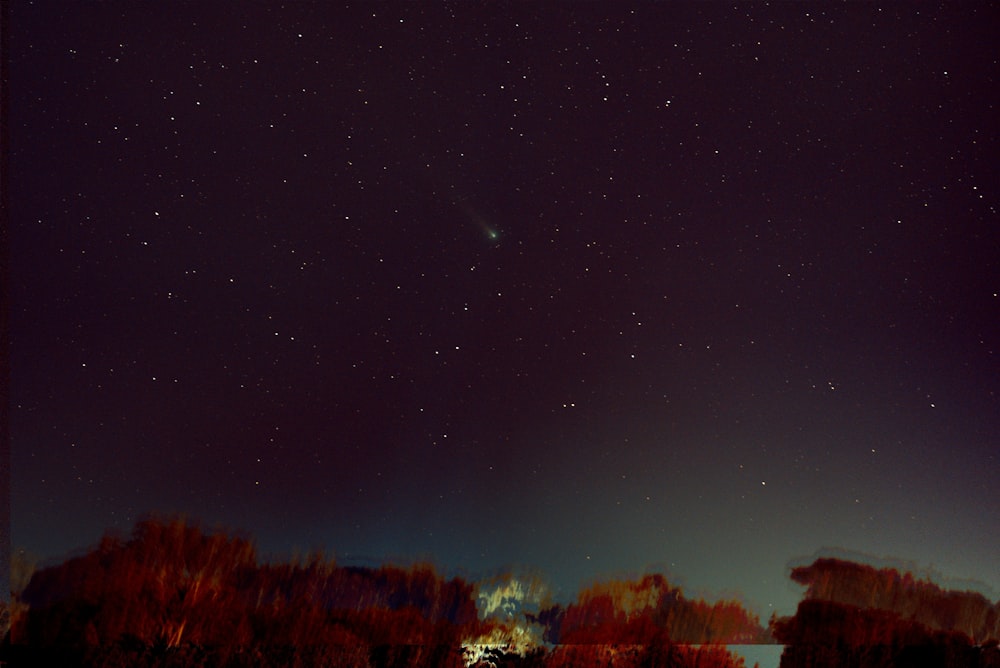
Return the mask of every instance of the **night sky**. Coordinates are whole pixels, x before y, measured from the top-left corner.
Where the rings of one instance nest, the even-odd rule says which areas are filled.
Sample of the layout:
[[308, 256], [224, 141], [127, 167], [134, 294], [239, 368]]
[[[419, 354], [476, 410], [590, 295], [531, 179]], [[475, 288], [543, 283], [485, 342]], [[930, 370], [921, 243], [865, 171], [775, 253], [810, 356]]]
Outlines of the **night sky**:
[[323, 548], [346, 564], [430, 559], [448, 573], [485, 574], [505, 566], [540, 570], [563, 595], [596, 578], [660, 570], [694, 596], [741, 595], [761, 617], [792, 611], [803, 589], [787, 581], [787, 565], [832, 548], [893, 559], [1000, 590], [1000, 230], [997, 213], [1000, 10], [985, 3], [821, 4], [415, 3], [16, 3], [9, 5], [8, 180], [12, 544], [54, 560], [94, 544], [108, 527], [127, 532], [145, 512], [179, 513], [254, 536], [264, 555]]

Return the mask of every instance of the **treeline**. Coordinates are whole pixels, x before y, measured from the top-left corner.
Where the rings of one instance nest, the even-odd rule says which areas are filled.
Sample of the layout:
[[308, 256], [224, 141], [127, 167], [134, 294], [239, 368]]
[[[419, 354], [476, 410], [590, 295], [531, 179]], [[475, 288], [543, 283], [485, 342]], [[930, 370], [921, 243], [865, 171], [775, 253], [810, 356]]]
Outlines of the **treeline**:
[[19, 597], [28, 610], [12, 622], [9, 651], [13, 660], [19, 656], [44, 660], [49, 665], [125, 666], [157, 665], [200, 666], [294, 666], [299, 665], [356, 666], [375, 665], [461, 666], [460, 642], [478, 623], [472, 585], [459, 579], [445, 580], [430, 567], [365, 569], [340, 567], [319, 557], [299, 563], [258, 565], [255, 548], [249, 540], [220, 533], [210, 534], [187, 522], [149, 519], [139, 523], [128, 541], [107, 535], [95, 550], [54, 567], [37, 571]]
[[658, 638], [667, 637], [674, 643], [707, 644], [737, 644], [774, 642], [768, 632], [761, 626], [757, 617], [751, 615], [736, 601], [728, 601], [709, 604], [703, 601], [686, 599], [679, 588], [670, 586], [662, 575], [648, 575], [637, 581], [614, 581], [596, 584], [580, 593], [576, 602], [565, 608], [558, 606], [542, 611], [538, 618], [547, 628], [546, 640], [555, 644], [576, 645], [627, 644], [639, 645], [654, 643]]
[[898, 666], [933, 666], [943, 668], [1000, 668], [1000, 652], [997, 647], [1000, 636], [1000, 604], [994, 604], [978, 593], [944, 590], [929, 582], [915, 579], [913, 575], [836, 559], [821, 559], [808, 566], [794, 569], [791, 574], [793, 580], [808, 587], [794, 617], [772, 620], [771, 628], [777, 640], [786, 645], [782, 658], [781, 668], [837, 668], [844, 666], [875, 668]]
[[896, 569], [878, 568], [843, 560], [828, 558], [818, 560], [808, 566], [793, 569], [791, 577], [794, 581], [807, 586], [806, 599], [829, 601], [857, 607], [888, 611], [936, 630], [961, 632], [977, 643], [1000, 638], [1000, 602], [992, 603], [981, 594], [974, 592], [945, 590], [928, 581], [916, 579], [910, 572], [900, 574]]
[[[460, 578], [445, 579], [430, 566], [365, 568], [340, 566], [319, 556], [288, 563], [261, 563], [250, 539], [204, 530], [192, 522], [151, 518], [138, 523], [128, 538], [107, 534], [93, 550], [58, 565], [37, 570], [16, 598], [16, 611], [0, 660], [20, 665], [101, 666], [315, 666], [456, 668], [469, 665], [546, 666], [608, 665], [623, 668], [666, 665], [723, 668], [741, 665], [720, 647], [690, 648], [677, 643], [737, 642], [764, 637], [758, 622], [735, 603], [710, 604], [688, 600], [660, 576], [594, 585], [569, 606], [548, 606], [536, 615], [520, 614], [510, 619], [481, 618], [476, 605], [477, 586]], [[516, 649], [514, 642], [476, 647], [477, 638], [514, 638], [533, 624], [549, 644]]]
[[489, 594], [461, 578], [446, 579], [431, 566], [363, 568], [341, 566], [319, 555], [286, 563], [260, 563], [253, 543], [247, 538], [202, 530], [196, 523], [152, 518], [139, 522], [128, 538], [107, 534], [93, 550], [58, 565], [38, 570], [15, 596], [0, 659], [14, 665], [242, 667], [344, 666], [349, 668], [503, 666], [551, 668], [576, 666], [736, 668], [743, 665], [721, 645], [775, 642], [785, 644], [781, 668], [929, 666], [972, 668], [1000, 668], [1000, 606], [977, 593], [949, 591], [905, 573], [826, 558], [792, 571], [791, 578], [808, 589], [794, 616], [773, 620], [767, 630], [737, 602], [689, 600], [661, 575], [599, 583], [581, 591], [569, 605], [536, 604], [530, 612], [502, 606], [507, 597], [526, 599], [524, 582], [511, 581]]

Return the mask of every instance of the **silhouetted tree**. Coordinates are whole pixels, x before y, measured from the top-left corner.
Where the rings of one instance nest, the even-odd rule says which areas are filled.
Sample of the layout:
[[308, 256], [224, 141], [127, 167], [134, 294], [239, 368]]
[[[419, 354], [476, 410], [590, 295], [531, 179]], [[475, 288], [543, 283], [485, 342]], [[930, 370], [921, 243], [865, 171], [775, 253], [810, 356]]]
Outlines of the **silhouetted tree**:
[[995, 616], [997, 607], [976, 593], [946, 591], [928, 582], [916, 580], [911, 574], [833, 559], [820, 559], [810, 566], [794, 569], [791, 578], [809, 588], [794, 617], [771, 620], [775, 638], [786, 645], [782, 658], [782, 668], [821, 668], [845, 666], [871, 667], [928, 666], [973, 668], [1000, 665], [995, 638]]
[[917, 579], [910, 573], [901, 574], [894, 569], [877, 569], [870, 566], [840, 559], [827, 558], [816, 560], [812, 565], [792, 569], [791, 579], [807, 587], [805, 598], [838, 602], [858, 607], [893, 611], [905, 619], [913, 619], [933, 629], [948, 631], [953, 630], [962, 632], [979, 644], [1000, 637], [1000, 602], [992, 603], [979, 593], [944, 590], [930, 582]]

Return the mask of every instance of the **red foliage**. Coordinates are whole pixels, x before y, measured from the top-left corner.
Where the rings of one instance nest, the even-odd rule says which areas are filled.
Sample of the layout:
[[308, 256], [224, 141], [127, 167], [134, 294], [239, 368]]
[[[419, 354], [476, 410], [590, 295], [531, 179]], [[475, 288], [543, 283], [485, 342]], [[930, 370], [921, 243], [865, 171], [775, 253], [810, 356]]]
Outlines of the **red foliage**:
[[545, 658], [545, 668], [578, 668], [582, 666], [604, 666], [614, 668], [746, 668], [743, 659], [732, 654], [720, 646], [709, 646], [695, 647], [665, 641], [647, 645], [614, 644], [610, 645], [562, 645], [557, 647]]
[[700, 600], [686, 600], [678, 588], [671, 587], [661, 575], [652, 575], [637, 581], [614, 581], [597, 585], [580, 593], [576, 603], [567, 608], [563, 617], [557, 642], [567, 644], [591, 645], [620, 644], [653, 645], [665, 638], [675, 642], [698, 644], [756, 642], [766, 639], [766, 633], [757, 620], [736, 602], [721, 602], [710, 604]]
[[[368, 648], [371, 653], [381, 646], [457, 647], [478, 622], [471, 585], [459, 579], [445, 580], [428, 567], [367, 569], [343, 568], [316, 559], [307, 564], [258, 566], [251, 542], [219, 533], [206, 534], [196, 526], [180, 521], [147, 520], [139, 523], [128, 542], [107, 536], [95, 550], [57, 566], [37, 571], [21, 596], [30, 609], [12, 632], [13, 643], [38, 648], [63, 648], [90, 655], [99, 647], [170, 648], [210, 647], [219, 655], [231, 656], [252, 648], [312, 648], [333, 647]], [[406, 665], [441, 665], [461, 660], [456, 652], [437, 654], [429, 649], [410, 649]]]

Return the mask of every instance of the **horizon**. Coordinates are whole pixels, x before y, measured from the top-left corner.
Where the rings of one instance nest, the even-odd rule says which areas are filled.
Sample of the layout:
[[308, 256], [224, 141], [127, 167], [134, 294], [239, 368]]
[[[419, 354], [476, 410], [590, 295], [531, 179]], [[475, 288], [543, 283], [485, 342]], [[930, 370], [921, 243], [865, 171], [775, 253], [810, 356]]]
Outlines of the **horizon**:
[[[738, 591], [717, 591], [690, 587], [681, 575], [652, 564], [641, 571], [627, 571], [597, 574], [581, 581], [572, 589], [557, 585], [550, 574], [540, 569], [521, 565], [503, 565], [476, 573], [442, 563], [432, 557], [418, 556], [377, 557], [373, 555], [344, 557], [335, 550], [315, 547], [306, 549], [297, 548], [284, 552], [265, 551], [251, 531], [217, 525], [208, 525], [188, 516], [150, 512], [142, 515], [139, 522], [149, 519], [168, 522], [178, 520], [207, 534], [246, 539], [253, 545], [258, 565], [300, 563], [318, 557], [339, 567], [375, 570], [382, 568], [399, 568], [405, 570], [428, 566], [445, 579], [458, 579], [473, 585], [476, 589], [501, 582], [532, 581], [541, 586], [544, 600], [563, 605], [573, 603], [582, 592], [596, 585], [618, 582], [637, 582], [648, 575], [662, 575], [671, 586], [679, 588], [686, 598], [710, 603], [732, 601], [757, 617], [762, 626], [766, 626], [772, 614], [781, 617], [794, 616], [799, 602], [805, 599], [806, 587], [787, 580], [793, 587], [800, 590], [800, 597], [790, 609], [763, 610], [759, 604]], [[784, 567], [789, 576], [793, 568], [810, 565], [818, 560], [833, 559], [911, 575], [915, 580], [929, 583], [943, 590], [979, 594], [992, 603], [1000, 603], [1000, 594], [983, 581], [952, 577], [931, 567], [921, 567], [913, 561], [892, 557], [881, 557], [838, 548], [825, 547], [818, 550], [812, 555], [789, 559]], [[96, 549], [104, 537], [111, 536], [127, 541], [132, 538], [131, 532], [108, 528], [97, 540], [85, 546], [80, 546], [64, 554], [45, 557], [15, 548], [36, 570], [57, 567], [71, 559], [84, 556]]]
[[[210, 656], [222, 658], [250, 651], [284, 666], [295, 657], [317, 664], [321, 657], [350, 665], [493, 666], [496, 658], [512, 665], [582, 665], [596, 663], [626, 667], [666, 661], [671, 665], [734, 668], [743, 660], [769, 666], [813, 666], [818, 654], [829, 667], [854, 659], [880, 663], [879, 657], [944, 656], [948, 665], [990, 665], [998, 658], [999, 604], [979, 594], [946, 589], [911, 573], [826, 556], [792, 570], [791, 579], [807, 588], [793, 616], [770, 615], [766, 623], [737, 601], [694, 598], [662, 574], [602, 581], [578, 592], [571, 602], [554, 600], [542, 574], [509, 572], [479, 581], [453, 577], [429, 563], [374, 567], [344, 566], [329, 554], [300, 554], [284, 562], [261, 557], [251, 535], [206, 528], [188, 518], [151, 515], [137, 523], [130, 537], [110, 532], [88, 553], [35, 573], [6, 610], [3, 658], [51, 663], [59, 658], [100, 665], [109, 660], [145, 665]], [[21, 563], [15, 571], [20, 582], [28, 572]]]

